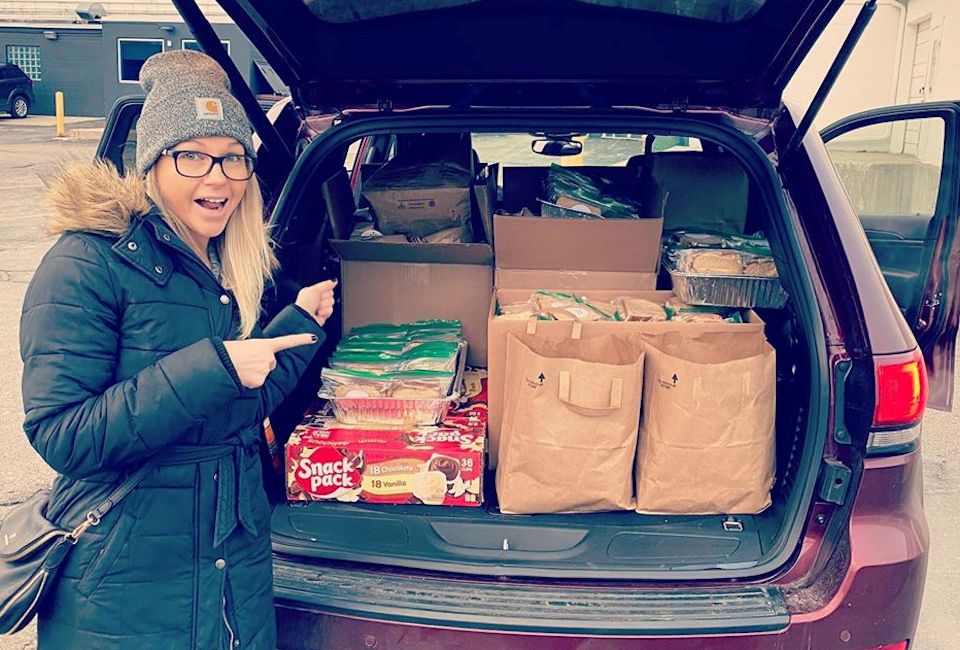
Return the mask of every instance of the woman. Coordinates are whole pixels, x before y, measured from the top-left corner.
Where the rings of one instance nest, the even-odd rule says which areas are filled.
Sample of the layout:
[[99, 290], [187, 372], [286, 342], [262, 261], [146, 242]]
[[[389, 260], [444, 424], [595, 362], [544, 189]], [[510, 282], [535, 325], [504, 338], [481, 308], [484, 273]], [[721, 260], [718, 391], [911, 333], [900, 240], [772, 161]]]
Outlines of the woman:
[[137, 129], [137, 175], [122, 178], [106, 164], [70, 168], [53, 186], [51, 232], [64, 234], [41, 262], [25, 298], [21, 326], [25, 431], [37, 451], [58, 473], [46, 514], [65, 527], [75, 526], [117, 483], [153, 456], [161, 463], [99, 523], [82, 534], [39, 618], [39, 648], [229, 649], [275, 647], [269, 515], [258, 452], [264, 419], [293, 388], [323, 339], [323, 324], [333, 311], [333, 282], [306, 287], [262, 332], [257, 324], [260, 298], [276, 264], [262, 219], [262, 203], [253, 171], [251, 129], [221, 70], [210, 57], [193, 51], [172, 51], [151, 57], [142, 68], [141, 83], [148, 93]]

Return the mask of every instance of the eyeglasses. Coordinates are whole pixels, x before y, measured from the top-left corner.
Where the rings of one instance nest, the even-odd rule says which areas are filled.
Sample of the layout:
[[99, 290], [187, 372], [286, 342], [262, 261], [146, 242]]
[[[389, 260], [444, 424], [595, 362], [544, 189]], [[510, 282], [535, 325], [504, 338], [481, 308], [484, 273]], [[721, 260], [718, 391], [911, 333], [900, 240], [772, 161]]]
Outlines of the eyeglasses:
[[215, 164], [219, 164], [225, 177], [232, 180], [241, 181], [250, 179], [254, 172], [254, 161], [252, 157], [242, 154], [229, 154], [219, 157], [196, 151], [163, 149], [160, 154], [173, 158], [176, 170], [180, 175], [191, 178], [201, 178], [210, 173]]

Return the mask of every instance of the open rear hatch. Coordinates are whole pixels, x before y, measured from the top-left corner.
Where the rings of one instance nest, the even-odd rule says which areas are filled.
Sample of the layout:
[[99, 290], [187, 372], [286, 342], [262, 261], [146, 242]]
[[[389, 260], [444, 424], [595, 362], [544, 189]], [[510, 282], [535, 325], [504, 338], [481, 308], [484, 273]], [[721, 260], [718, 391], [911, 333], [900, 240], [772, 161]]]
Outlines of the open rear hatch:
[[843, 0], [502, 0], [419, 0], [401, 3], [360, 0], [218, 0], [291, 89], [298, 104], [311, 109], [338, 109], [365, 104], [405, 106], [443, 105], [714, 106], [776, 109], [785, 85]]
[[[275, 550], [287, 555], [478, 575], [585, 578], [691, 578], [752, 576], [772, 570], [792, 554], [809, 504], [822, 444], [823, 421], [810, 419], [810, 403], [824, 396], [825, 384], [813, 384], [814, 339], [795, 303], [783, 309], [761, 308], [741, 314], [751, 322], [729, 327], [761, 330], [777, 351], [776, 410], [776, 477], [771, 506], [755, 514], [668, 515], [615, 512], [521, 516], [501, 513], [492, 468], [484, 475], [483, 506], [470, 508], [296, 500], [276, 508], [273, 523]], [[518, 217], [494, 216], [495, 268], [485, 235], [486, 219], [476, 219], [473, 243], [439, 244], [328, 242], [351, 231], [342, 222], [357, 207], [346, 174], [336, 172], [341, 158], [321, 161], [324, 150], [342, 158], [346, 142], [337, 143], [338, 133], [356, 127], [349, 118], [316, 141], [305, 154], [300, 186], [317, 188], [282, 202], [277, 211], [299, 216], [299, 226], [278, 227], [286, 240], [281, 261], [303, 282], [317, 279], [323, 255], [340, 260], [343, 335], [355, 326], [378, 321], [404, 322], [421, 318], [460, 318], [471, 347], [471, 363], [490, 368], [491, 383], [504, 381], [493, 368], [502, 336], [489, 300], [496, 284], [496, 305], [527, 297], [534, 289], [558, 289], [557, 282], [592, 295], [670, 289], [669, 275], [657, 276], [661, 248], [659, 218], [610, 225], [588, 242], [583, 234], [559, 235], [577, 226], [574, 219], [532, 219], [536, 234], [526, 239], [503, 228]], [[700, 138], [682, 134], [693, 120], [659, 118], [659, 132], [617, 133], [618, 127], [577, 137], [585, 148], [572, 169], [601, 176], [633, 188], [645, 206], [659, 206], [666, 228], [721, 214], [741, 233], [769, 229], [772, 220], [784, 219], [782, 201], [771, 182], [771, 169], [741, 132], [717, 126], [719, 114], [712, 124], [697, 119]], [[530, 152], [530, 142], [542, 136], [483, 132], [482, 128], [471, 135], [477, 174], [470, 189], [478, 218], [493, 210], [515, 213], [526, 207], [553, 210], [541, 201], [550, 160]], [[376, 153], [401, 151], [406, 138], [430, 130], [428, 117], [418, 124], [412, 116], [358, 118], [376, 132], [361, 149], [369, 153], [352, 167], [361, 180], [372, 178], [386, 157]], [[784, 282], [799, 282], [790, 267], [782, 266]], [[370, 196], [361, 182], [357, 194], [363, 207]], [[485, 191], [493, 205], [481, 209], [478, 195]], [[629, 241], [614, 232], [618, 225], [633, 232]], [[316, 215], [326, 214], [323, 236]], [[491, 406], [491, 418], [499, 429], [499, 414]], [[657, 232], [643, 233], [648, 224]]]
[[[405, 125], [393, 108], [430, 106], [487, 107], [487, 132], [498, 121], [490, 107], [574, 107], [723, 108], [760, 117], [768, 125], [779, 109], [783, 88], [843, 0], [509, 0], [427, 0], [404, 3], [279, 0], [218, 0], [292, 91], [295, 103], [304, 111], [329, 113], [373, 105], [382, 112], [370, 122], [370, 133], [470, 129], [445, 117]], [[279, 506], [274, 513], [274, 548], [284, 554], [471, 574], [596, 578], [705, 578], [754, 576], [782, 565], [795, 549], [812, 493], [826, 423], [819, 402], [829, 393], [824, 382], [811, 328], [815, 310], [795, 246], [781, 224], [786, 209], [775, 173], [754, 143], [729, 126], [714, 128], [684, 117], [655, 131], [665, 141], [691, 127], [715, 151], [734, 152], [750, 182], [749, 210], [779, 234], [773, 244], [790, 264], [779, 268], [794, 298], [802, 296], [803, 309], [760, 311], [768, 338], [777, 351], [776, 480], [770, 508], [753, 515], [644, 515], [631, 512], [532, 516], [503, 515], [499, 511], [491, 473], [487, 474], [482, 508], [453, 508], [310, 502]], [[299, 159], [275, 211], [283, 265], [298, 281], [317, 281], [327, 260], [332, 229], [329, 194], [320, 188], [343, 162], [343, 152], [358, 132], [349, 117], [316, 140]], [[703, 177], [689, 170], [674, 191], [681, 204]], [[564, 136], [586, 132], [579, 124], [547, 132]], [[632, 129], [621, 124], [608, 131], [630, 138]], [[173, 0], [182, 11], [196, 8], [192, 0]], [[507, 123], [521, 113], [506, 111]], [[503, 199], [511, 192], [503, 179]]]

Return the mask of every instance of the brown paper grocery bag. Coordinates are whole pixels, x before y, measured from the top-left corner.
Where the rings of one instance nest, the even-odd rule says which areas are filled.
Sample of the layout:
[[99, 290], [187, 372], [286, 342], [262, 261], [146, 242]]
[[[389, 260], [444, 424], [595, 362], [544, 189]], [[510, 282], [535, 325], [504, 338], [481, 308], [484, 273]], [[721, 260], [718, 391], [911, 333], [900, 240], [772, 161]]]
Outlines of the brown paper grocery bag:
[[547, 340], [533, 335], [510, 334], [507, 342], [504, 416], [496, 483], [501, 513], [519, 514], [582, 512], [630, 509], [634, 506], [632, 477], [641, 405], [644, 345], [639, 337], [605, 335], [588, 339]]
[[670, 333], [649, 344], [646, 351], [643, 410], [636, 466], [637, 512], [674, 514], [757, 513], [769, 507], [775, 469], [775, 435], [776, 385], [775, 352], [760, 332], [688, 335]]

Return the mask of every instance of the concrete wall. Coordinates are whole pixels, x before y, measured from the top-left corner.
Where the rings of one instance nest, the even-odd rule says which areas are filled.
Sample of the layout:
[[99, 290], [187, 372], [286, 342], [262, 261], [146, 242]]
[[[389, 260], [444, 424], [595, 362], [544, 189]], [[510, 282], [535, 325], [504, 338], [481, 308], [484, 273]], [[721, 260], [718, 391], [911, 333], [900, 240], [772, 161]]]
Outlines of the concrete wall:
[[[902, 32], [906, 14], [906, 8], [897, 0], [880, 0], [876, 14], [838, 80], [822, 109], [816, 122], [818, 129], [840, 118], [867, 109], [897, 103], [897, 83], [901, 57]], [[863, 2], [859, 1], [845, 3], [798, 70], [784, 96], [805, 107], [809, 104], [824, 78], [858, 14]]]
[[[41, 80], [33, 83], [37, 102], [31, 112], [35, 114], [51, 114], [55, 112], [54, 95], [57, 90], [65, 93], [65, 112], [70, 115], [96, 116], [103, 114], [104, 90], [101, 81], [101, 36], [99, 26], [83, 29], [68, 27], [55, 28], [2, 26], [0, 30], [0, 58], [6, 59], [6, 45], [39, 46], [40, 52]], [[44, 31], [56, 33], [56, 40], [50, 40], [43, 35]]]
[[[75, 0], [0, 0], [0, 21], [55, 21], [70, 22], [76, 18], [75, 10], [79, 2]], [[178, 19], [178, 14], [170, 0], [138, 0], [132, 1], [98, 0], [98, 4], [104, 6], [107, 16], [116, 17], [126, 15], [153, 15], [168, 19]], [[207, 17], [213, 19], [225, 18], [226, 14], [215, 0], [198, 0], [197, 4]]]
[[[879, 0], [878, 10], [814, 123], [820, 129], [838, 119], [861, 111], [898, 104], [917, 104], [935, 101], [960, 99], [960, 3], [956, 0]], [[831, 154], [850, 197], [860, 212], [878, 214], [931, 214], [937, 197], [943, 153], [943, 122], [933, 118], [870, 126], [850, 132], [829, 145]], [[806, 59], [788, 88], [786, 97], [806, 108], [826, 73], [862, 6], [864, 0], [849, 0], [842, 8]]]
[[[65, 110], [68, 115], [97, 117], [108, 115], [115, 101], [122, 96], [144, 94], [138, 83], [121, 82], [119, 75], [118, 40], [122, 38], [145, 39], [162, 39], [164, 50], [181, 49], [184, 40], [193, 40], [193, 36], [183, 23], [168, 21], [104, 21], [102, 25], [76, 26], [59, 23], [26, 25], [0, 24], [0, 60], [5, 60], [6, 45], [40, 46], [41, 80], [34, 85], [37, 101], [31, 112], [35, 114], [55, 114], [54, 93], [59, 90], [65, 93]], [[257, 83], [258, 78], [254, 58], [262, 58], [234, 24], [215, 24], [214, 28], [221, 40], [229, 41], [231, 57], [255, 92], [271, 92], [270, 88]], [[42, 33], [53, 31], [58, 37], [54, 40], [46, 39]]]
[[[879, 0], [877, 11], [819, 115], [816, 125], [821, 128], [842, 117], [861, 111], [888, 105], [960, 99], [960, 3], [956, 0]], [[813, 96], [863, 4], [863, 0], [847, 0], [801, 66], [787, 89], [786, 97], [806, 107]], [[929, 19], [928, 44], [917, 45], [917, 29]]]

